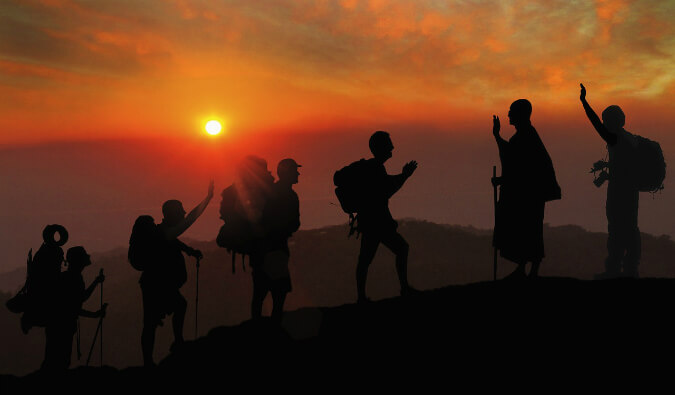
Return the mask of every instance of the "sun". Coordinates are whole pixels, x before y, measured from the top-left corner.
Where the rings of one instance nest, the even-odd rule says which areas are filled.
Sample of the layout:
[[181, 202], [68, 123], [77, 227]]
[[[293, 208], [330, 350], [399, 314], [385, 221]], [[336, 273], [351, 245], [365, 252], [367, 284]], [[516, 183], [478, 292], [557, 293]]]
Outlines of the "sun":
[[217, 135], [221, 132], [222, 128], [221, 124], [219, 121], [215, 120], [211, 120], [206, 123], [205, 128], [206, 132], [211, 135]]

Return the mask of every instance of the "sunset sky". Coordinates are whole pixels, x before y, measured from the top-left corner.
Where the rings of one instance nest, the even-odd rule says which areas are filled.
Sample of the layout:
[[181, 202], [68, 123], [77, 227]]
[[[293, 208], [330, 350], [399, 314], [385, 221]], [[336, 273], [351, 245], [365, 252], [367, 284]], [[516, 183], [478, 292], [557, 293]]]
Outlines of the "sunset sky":
[[[67, 0], [1, 0], [0, 13], [0, 250], [7, 254], [0, 271], [23, 265], [26, 250], [39, 247], [41, 230], [47, 223], [61, 223], [69, 229], [72, 242], [98, 251], [126, 245], [134, 218], [147, 213], [161, 221], [161, 202], [173, 198], [183, 200], [187, 209], [203, 198], [209, 179], [215, 179], [218, 192], [231, 183], [233, 163], [246, 153], [266, 157], [273, 171], [278, 160], [291, 156], [303, 165], [298, 186], [303, 229], [347, 222], [337, 204], [331, 177], [336, 169], [368, 155], [367, 138], [375, 130], [389, 130], [397, 149], [386, 167], [395, 174], [407, 160], [418, 160], [420, 169], [390, 202], [394, 216], [489, 228], [493, 225], [491, 170], [499, 161], [491, 133], [492, 113], [506, 119], [509, 103], [523, 97], [534, 103], [533, 122], [551, 154], [564, 198], [547, 205], [546, 222], [555, 225], [575, 224], [594, 231], [606, 231], [605, 190], [593, 187], [589, 166], [606, 154], [604, 142], [595, 134], [579, 104], [579, 81], [587, 86], [589, 103], [599, 112], [612, 103], [622, 106], [627, 116], [626, 129], [660, 142], [669, 167], [663, 192], [652, 197], [643, 193], [640, 202], [640, 229], [645, 232], [675, 236], [675, 40], [675, 2], [643, 0], [552, 1], [252, 0], [215, 1]], [[217, 197], [186, 237], [213, 241], [220, 225]], [[212, 117], [223, 122], [225, 132], [215, 137], [205, 134], [204, 125]], [[514, 130], [503, 121], [503, 135], [508, 138]]]
[[672, 121], [675, 95], [675, 2], [606, 0], [586, 1], [394, 1], [375, 0], [309, 1], [267, 1], [5, 0], [0, 6], [0, 144], [44, 141], [170, 135], [180, 138], [201, 133], [204, 122], [212, 116], [223, 120], [229, 133], [267, 132], [295, 130], [319, 131], [348, 126], [370, 125], [384, 118], [391, 122], [469, 125], [507, 105], [515, 98], [527, 96], [539, 109], [555, 116], [578, 110], [578, 81], [586, 82], [591, 103], [619, 103], [639, 110], [637, 117], [656, 117]]

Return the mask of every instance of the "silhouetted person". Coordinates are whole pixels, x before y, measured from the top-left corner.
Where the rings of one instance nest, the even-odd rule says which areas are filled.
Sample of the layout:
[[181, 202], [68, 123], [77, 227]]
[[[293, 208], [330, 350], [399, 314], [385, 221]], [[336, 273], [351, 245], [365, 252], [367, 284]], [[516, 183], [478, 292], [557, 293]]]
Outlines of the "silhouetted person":
[[359, 304], [369, 300], [366, 295], [366, 285], [368, 270], [379, 245], [383, 244], [396, 255], [396, 268], [400, 284], [400, 292], [402, 296], [408, 295], [417, 291], [409, 285], [407, 275], [407, 262], [409, 246], [405, 239], [397, 232], [398, 223], [393, 219], [389, 209], [389, 199], [398, 191], [417, 168], [417, 161], [410, 161], [403, 166], [402, 173], [397, 175], [388, 175], [385, 168], [384, 163], [391, 157], [394, 146], [388, 133], [384, 131], [377, 131], [370, 137], [369, 147], [374, 157], [365, 161], [363, 179], [369, 190], [363, 194], [364, 200], [360, 205], [358, 212], [358, 228], [361, 234], [361, 244], [356, 273], [358, 300]]
[[638, 226], [639, 189], [636, 183], [635, 163], [636, 149], [638, 142], [635, 136], [625, 130], [625, 115], [619, 106], [613, 105], [606, 108], [602, 113], [602, 123], [586, 100], [586, 88], [581, 84], [580, 99], [583, 105], [585, 112], [597, 132], [606, 143], [609, 155], [609, 163], [601, 163], [609, 167], [606, 207], [606, 214], [608, 222], [608, 239], [607, 243], [608, 255], [605, 261], [605, 272], [595, 275], [596, 279], [614, 278], [622, 276], [637, 278], [641, 249], [640, 232]]
[[[143, 296], [144, 324], [141, 340], [145, 367], [154, 365], [153, 354], [156, 328], [161, 324], [164, 317], [169, 314], [173, 314], [172, 321], [174, 341], [170, 349], [174, 350], [184, 342], [183, 329], [187, 303], [180, 291], [187, 279], [187, 274], [183, 252], [194, 257], [202, 257], [201, 251], [191, 248], [177, 238], [190, 227], [203, 212], [212, 198], [214, 186], [212, 181], [209, 186], [207, 196], [187, 216], [181, 202], [177, 200], [166, 201], [162, 206], [163, 220], [157, 227], [157, 252], [156, 261], [145, 268], [141, 276], [140, 282]], [[150, 221], [146, 217], [144, 221], [137, 220], [135, 226], [150, 228]]]
[[300, 224], [299, 201], [298, 197], [292, 186], [297, 183], [299, 174], [298, 169], [299, 165], [292, 159], [285, 159], [279, 162], [277, 169], [278, 180], [274, 185], [271, 193], [263, 211], [264, 247], [264, 256], [261, 268], [253, 268], [254, 291], [252, 305], [252, 315], [257, 318], [261, 316], [263, 302], [267, 294], [271, 292], [273, 302], [272, 319], [275, 324], [281, 324], [283, 308], [287, 293], [292, 290], [290, 275], [288, 265], [290, 255], [288, 240], [299, 228]]
[[[249, 255], [249, 262], [252, 270], [253, 292], [251, 304], [251, 318], [255, 320], [261, 317], [263, 299], [270, 290], [271, 280], [264, 272], [263, 267], [267, 250], [266, 239], [266, 226], [264, 218], [265, 210], [272, 196], [274, 187], [274, 178], [268, 168], [267, 161], [257, 156], [249, 155], [238, 165], [236, 180], [232, 187], [223, 190], [223, 206], [231, 207], [237, 215], [229, 215], [236, 218], [236, 227], [241, 231], [242, 245], [242, 250]], [[280, 292], [275, 292], [278, 304]], [[287, 287], [290, 287], [290, 279]]]
[[95, 318], [104, 316], [107, 304], [100, 310], [93, 312], [82, 309], [82, 304], [91, 296], [97, 285], [103, 282], [105, 278], [101, 273], [86, 290], [82, 274], [83, 269], [91, 264], [90, 257], [82, 246], [69, 248], [66, 254], [68, 269], [60, 274], [56, 288], [57, 292], [53, 297], [56, 301], [53, 305], [54, 310], [46, 327], [46, 339], [45, 358], [41, 369], [52, 371], [57, 370], [65, 370], [70, 366], [73, 341], [73, 337], [77, 330], [77, 320], [79, 316]]
[[492, 179], [493, 185], [500, 185], [500, 195], [497, 207], [497, 216], [493, 243], [499, 250], [501, 256], [518, 264], [516, 270], [507, 277], [513, 279], [526, 277], [526, 263], [531, 262], [530, 278], [538, 276], [539, 266], [544, 256], [543, 225], [545, 202], [561, 198], [561, 191], [556, 179], [552, 161], [537, 132], [530, 122], [532, 107], [529, 101], [522, 99], [512, 102], [508, 115], [510, 124], [516, 128], [516, 133], [507, 141], [500, 136], [500, 122], [498, 116], [493, 116], [493, 134], [497, 142], [502, 168], [502, 176]]

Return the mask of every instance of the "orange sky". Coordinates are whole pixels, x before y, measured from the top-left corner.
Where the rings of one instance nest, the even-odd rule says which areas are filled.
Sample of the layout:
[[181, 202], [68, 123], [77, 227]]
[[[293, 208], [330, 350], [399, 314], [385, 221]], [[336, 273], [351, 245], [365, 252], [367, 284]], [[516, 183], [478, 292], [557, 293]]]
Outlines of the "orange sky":
[[337, 127], [374, 124], [380, 121], [445, 125], [449, 122], [473, 124], [495, 112], [504, 112], [513, 99], [526, 97], [547, 114], [578, 112], [578, 81], [584, 81], [589, 90], [589, 101], [597, 107], [614, 103], [641, 110], [626, 113], [637, 118], [653, 117], [666, 125], [674, 122], [675, 104], [675, 2], [602, 0], [583, 2], [553, 1], [395, 1], [373, 0], [311, 1], [147, 1], [141, 7], [137, 1], [7, 0], [0, 3], [0, 144], [41, 141], [139, 136], [144, 137], [166, 133], [179, 137], [199, 134], [204, 121], [212, 115], [224, 120], [231, 133], [282, 130], [322, 130]]

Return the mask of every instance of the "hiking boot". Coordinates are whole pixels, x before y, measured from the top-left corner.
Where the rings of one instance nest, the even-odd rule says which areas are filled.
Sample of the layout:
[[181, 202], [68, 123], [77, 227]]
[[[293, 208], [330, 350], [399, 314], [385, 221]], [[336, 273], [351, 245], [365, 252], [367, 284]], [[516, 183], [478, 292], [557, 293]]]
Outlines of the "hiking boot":
[[184, 339], [183, 341], [174, 341], [170, 347], [170, 352], [173, 353], [179, 350], [184, 346], [185, 342]]
[[620, 278], [621, 277], [621, 273], [614, 271], [607, 271], [600, 273], [596, 274], [593, 276], [594, 280], [604, 280]]
[[400, 295], [404, 297], [408, 296], [412, 296], [421, 294], [422, 292], [410, 286], [408, 286], [406, 287], [401, 289], [400, 294]]
[[358, 297], [357, 302], [357, 304], [361, 305], [365, 305], [371, 303], [371, 299], [364, 296], [365, 297]]
[[512, 281], [518, 281], [523, 280], [527, 278], [527, 276], [524, 270], [520, 268], [518, 268], [504, 278], [503, 280]]

